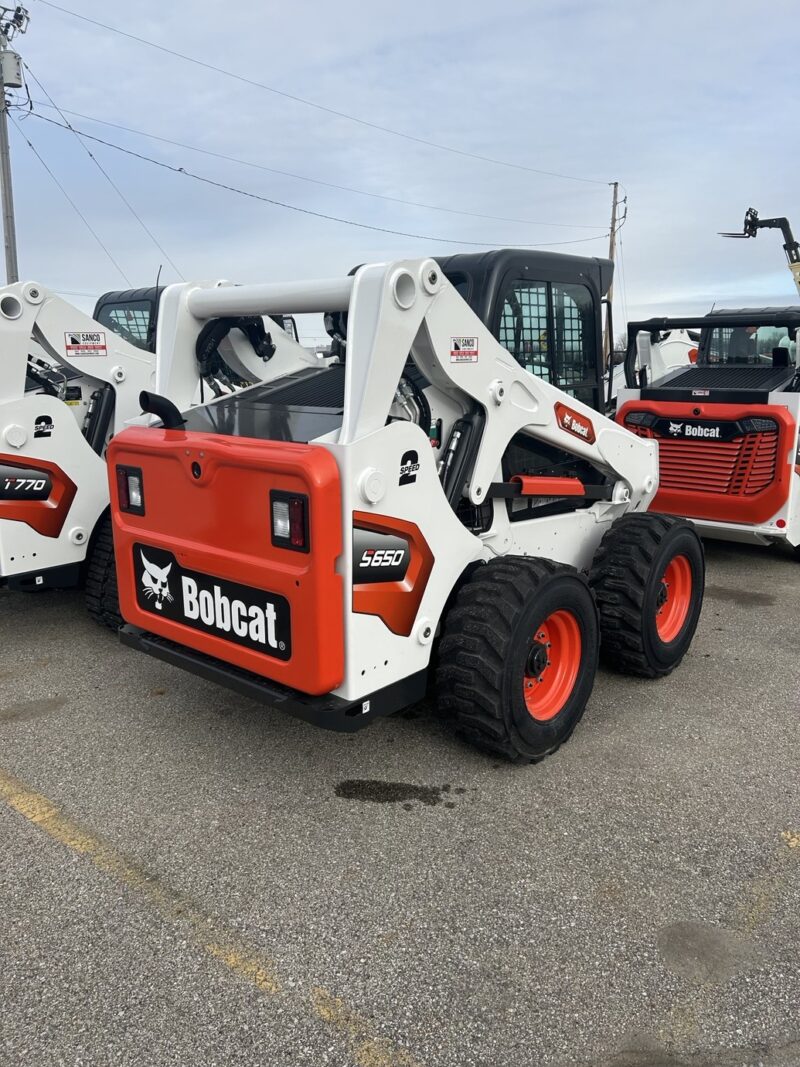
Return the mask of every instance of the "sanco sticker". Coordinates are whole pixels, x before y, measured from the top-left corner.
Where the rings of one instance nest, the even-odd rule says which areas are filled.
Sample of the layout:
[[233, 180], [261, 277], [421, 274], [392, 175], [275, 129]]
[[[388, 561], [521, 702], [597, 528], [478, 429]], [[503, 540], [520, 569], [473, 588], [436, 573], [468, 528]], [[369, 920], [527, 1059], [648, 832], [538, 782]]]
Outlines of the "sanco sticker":
[[89, 332], [83, 331], [65, 332], [65, 347], [67, 356], [98, 356], [105, 357], [107, 353], [106, 333], [101, 331]]
[[451, 338], [450, 359], [452, 363], [477, 363], [479, 356], [478, 338], [475, 336], [456, 336]]

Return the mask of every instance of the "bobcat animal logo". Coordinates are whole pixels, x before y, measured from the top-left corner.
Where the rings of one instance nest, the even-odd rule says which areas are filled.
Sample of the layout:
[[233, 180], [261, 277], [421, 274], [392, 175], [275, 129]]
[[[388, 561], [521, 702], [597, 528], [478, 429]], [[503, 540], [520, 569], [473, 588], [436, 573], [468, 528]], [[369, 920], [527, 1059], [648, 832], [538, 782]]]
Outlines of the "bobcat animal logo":
[[143, 594], [149, 599], [155, 598], [154, 607], [161, 612], [165, 601], [172, 603], [174, 599], [169, 590], [168, 577], [172, 567], [172, 562], [165, 567], [160, 568], [148, 560], [143, 552], [139, 552], [145, 569], [142, 578]]
[[678, 436], [681, 432], [683, 428], [684, 424], [682, 423], [677, 423], [670, 421], [669, 426], [669, 433], [673, 436]]

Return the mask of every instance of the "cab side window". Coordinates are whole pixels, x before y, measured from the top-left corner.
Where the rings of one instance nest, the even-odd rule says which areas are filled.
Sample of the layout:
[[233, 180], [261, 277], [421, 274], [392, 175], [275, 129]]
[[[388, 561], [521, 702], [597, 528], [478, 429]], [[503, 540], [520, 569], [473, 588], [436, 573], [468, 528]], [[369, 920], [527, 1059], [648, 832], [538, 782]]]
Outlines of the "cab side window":
[[150, 301], [130, 301], [114, 304], [105, 304], [98, 310], [97, 317], [98, 321], [122, 337], [131, 344], [145, 350], [149, 350], [152, 307]]
[[544, 283], [532, 283], [520, 281], [512, 283], [503, 302], [499, 327], [498, 340], [527, 371], [552, 382], [552, 371], [548, 354], [548, 285]]
[[502, 305], [498, 331], [498, 340], [526, 370], [593, 406], [597, 374], [597, 360], [595, 306], [590, 290], [583, 285], [514, 280], [508, 285]]
[[552, 296], [555, 342], [553, 355], [555, 384], [579, 399], [592, 405], [597, 363], [594, 304], [590, 291], [584, 285], [553, 283], [551, 288]]

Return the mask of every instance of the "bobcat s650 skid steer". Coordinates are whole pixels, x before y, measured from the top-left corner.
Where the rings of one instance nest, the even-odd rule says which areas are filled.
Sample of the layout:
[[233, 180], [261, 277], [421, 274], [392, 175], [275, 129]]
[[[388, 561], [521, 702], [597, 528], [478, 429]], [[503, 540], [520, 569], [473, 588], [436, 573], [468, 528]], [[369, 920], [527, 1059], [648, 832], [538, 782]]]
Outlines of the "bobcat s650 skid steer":
[[600, 321], [582, 261], [564, 257], [561, 282], [543, 286], [530, 276], [520, 253], [498, 251], [484, 262], [498, 322], [508, 330], [513, 355], [449, 281], [439, 262], [423, 259], [362, 266], [352, 276], [324, 281], [217, 289], [195, 284], [175, 288], [172, 342], [178, 361], [208, 321], [220, 316], [326, 312], [335, 318], [340, 361], [311, 367], [300, 360], [254, 387], [183, 412], [159, 396], [144, 395], [141, 404], [161, 421], [124, 430], [109, 445], [108, 464], [124, 643], [329, 728], [351, 730], [420, 699], [432, 679], [440, 706], [453, 712], [463, 734], [480, 746], [516, 760], [535, 760], [556, 749], [577, 725], [592, 689], [599, 650], [619, 669], [649, 676], [667, 675], [680, 661], [692, 640], [701, 607], [704, 578], [703, 550], [691, 523], [646, 511], [657, 488], [657, 446], [633, 436], [587, 404], [530, 372], [528, 366], [559, 351], [558, 320], [576, 353], [585, 341], [594, 352]]

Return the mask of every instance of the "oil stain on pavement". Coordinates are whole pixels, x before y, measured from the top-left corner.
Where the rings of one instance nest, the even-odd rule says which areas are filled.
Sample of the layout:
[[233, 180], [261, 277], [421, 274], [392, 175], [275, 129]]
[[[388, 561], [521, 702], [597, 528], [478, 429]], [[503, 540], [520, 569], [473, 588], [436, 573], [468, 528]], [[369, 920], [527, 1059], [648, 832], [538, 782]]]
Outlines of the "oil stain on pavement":
[[705, 595], [714, 600], [735, 603], [745, 607], [766, 606], [773, 605], [776, 601], [776, 595], [758, 591], [715, 585], [706, 585], [705, 590]]
[[737, 932], [711, 923], [692, 921], [681, 921], [660, 929], [658, 936], [658, 948], [665, 965], [674, 973], [686, 979], [701, 982], [725, 982], [739, 971], [758, 964], [759, 954], [748, 938]]
[[16, 703], [0, 708], [0, 724], [15, 721], [26, 722], [46, 715], [63, 707], [67, 704], [66, 698], [55, 697], [41, 700], [29, 700]]
[[411, 810], [414, 800], [426, 806], [435, 806], [444, 803], [445, 807], [451, 808], [455, 807], [454, 802], [448, 798], [450, 794], [461, 795], [467, 791], [462, 787], [452, 788], [449, 784], [440, 786], [427, 786], [408, 783], [365, 779], [350, 779], [339, 782], [335, 787], [336, 796], [343, 799], [385, 804], [390, 803], [402, 803], [405, 810]]

